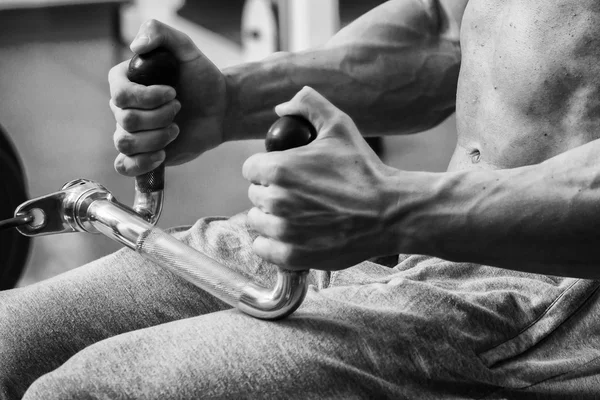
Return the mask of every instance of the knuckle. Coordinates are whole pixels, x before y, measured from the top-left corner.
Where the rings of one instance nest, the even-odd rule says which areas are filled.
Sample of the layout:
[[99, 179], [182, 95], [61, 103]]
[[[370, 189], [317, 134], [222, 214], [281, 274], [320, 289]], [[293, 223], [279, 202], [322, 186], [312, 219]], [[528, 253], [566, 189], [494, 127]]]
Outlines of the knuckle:
[[[252, 184], [250, 184], [247, 191], [247, 196], [253, 205], [256, 205], [255, 192], [254, 185]], [[250, 213], [252, 212], [252, 208], [248, 213], [248, 217], [250, 217]]]
[[139, 155], [135, 157], [135, 167], [137, 171], [140, 171], [140, 173], [144, 173], [150, 170], [152, 166], [152, 163], [149, 158], [144, 156]]
[[122, 157], [117, 157], [115, 160], [114, 165], [114, 169], [120, 174], [125, 175], [126, 173], [126, 169], [124, 163], [124, 161]]
[[150, 31], [155, 31], [159, 29], [160, 25], [159, 21], [155, 19], [152, 18], [145, 21], [143, 25], [143, 28]]
[[274, 227], [274, 231], [273, 233], [275, 238], [279, 240], [286, 241], [290, 240], [292, 236], [291, 234], [290, 225], [287, 221], [283, 220], [282, 220]]
[[197, 50], [196, 44], [195, 43], [193, 39], [188, 35], [184, 33], [181, 34], [182, 42], [182, 43], [186, 45], [189, 49], [196, 50]]
[[135, 156], [136, 160], [140, 173], [144, 173], [150, 171], [165, 162], [166, 154], [163, 150], [155, 151], [137, 155]]
[[337, 114], [340, 121], [340, 123], [344, 124], [345, 125], [352, 125], [353, 123], [353, 121], [349, 115], [339, 110], [338, 110]]
[[178, 129], [172, 126], [166, 126], [168, 127], [164, 128], [158, 140], [161, 148], [165, 147], [177, 138], [178, 134]]
[[310, 100], [310, 98], [314, 95], [315, 91], [311, 87], [307, 86], [305, 86], [298, 92], [297, 96], [297, 100], [301, 103], [305, 103]]
[[248, 196], [254, 207], [251, 211], [253, 221], [258, 219], [260, 210], [264, 211], [268, 211], [264, 205], [264, 200], [259, 192], [255, 189], [256, 185], [252, 185], [249, 189]]
[[298, 267], [302, 265], [302, 257], [301, 252], [297, 250], [296, 246], [287, 243], [283, 243], [280, 249], [280, 259], [282, 264], [288, 267]]
[[125, 110], [122, 115], [121, 118], [120, 124], [125, 130], [130, 131], [137, 129], [139, 122], [139, 116], [134, 112], [129, 110]]
[[133, 154], [134, 152], [134, 142], [133, 138], [126, 135], [119, 135], [115, 137], [115, 146], [118, 151], [123, 154], [128, 155]]
[[116, 106], [122, 108], [128, 106], [131, 98], [131, 94], [126, 90], [122, 88], [120, 88], [115, 90], [113, 97], [113, 101]]
[[284, 215], [286, 210], [285, 203], [285, 199], [283, 195], [279, 194], [271, 194], [265, 201], [265, 208], [267, 208], [270, 213], [275, 215], [282, 216]]
[[181, 104], [177, 101], [172, 101], [171, 110], [172, 110], [171, 114], [170, 121], [173, 121], [179, 112], [181, 108]]
[[352, 121], [348, 115], [340, 111], [341, 112], [334, 113], [329, 119], [329, 124], [332, 129], [337, 130], [343, 129], [348, 127], [352, 122]]
[[252, 183], [256, 183], [257, 167], [256, 168], [257, 163], [256, 160], [258, 156], [256, 153], [245, 160], [242, 166], [242, 174], [244, 178]]
[[267, 176], [268, 182], [275, 184], [281, 183], [283, 179], [286, 174], [286, 168], [284, 164], [278, 161], [272, 161], [267, 164], [267, 172], [268, 170]]
[[246, 215], [248, 226], [254, 229], [258, 228], [257, 227], [257, 223], [258, 213], [257, 215], [258, 210], [256, 207], [252, 207], [247, 213], [247, 217]]
[[270, 196], [268, 197], [263, 199], [261, 202], [262, 207], [268, 212], [272, 214], [277, 214], [276, 209], [278, 205], [277, 199], [274, 198]]

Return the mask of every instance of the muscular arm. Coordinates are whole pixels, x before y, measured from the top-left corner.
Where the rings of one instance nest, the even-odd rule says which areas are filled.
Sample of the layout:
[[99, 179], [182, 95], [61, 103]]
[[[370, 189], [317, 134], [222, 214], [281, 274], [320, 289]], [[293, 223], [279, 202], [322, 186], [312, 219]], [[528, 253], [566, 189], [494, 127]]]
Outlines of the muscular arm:
[[313, 87], [354, 119], [364, 135], [379, 135], [417, 132], [433, 127], [454, 112], [456, 88], [460, 63], [459, 36], [460, 22], [467, 0], [398, 0], [387, 2], [366, 14], [339, 32], [323, 47], [299, 53], [278, 53], [259, 62], [241, 65], [223, 70], [226, 77], [229, 103], [224, 133], [226, 141], [262, 137], [275, 117], [272, 107], [289, 99], [305, 85]]
[[401, 252], [426, 254], [456, 261], [467, 261], [530, 272], [598, 279], [600, 273], [600, 140], [596, 140], [552, 158], [540, 164], [507, 170], [483, 170], [433, 174], [397, 172], [396, 184], [403, 185], [405, 193], [399, 196], [393, 213], [396, 219]]

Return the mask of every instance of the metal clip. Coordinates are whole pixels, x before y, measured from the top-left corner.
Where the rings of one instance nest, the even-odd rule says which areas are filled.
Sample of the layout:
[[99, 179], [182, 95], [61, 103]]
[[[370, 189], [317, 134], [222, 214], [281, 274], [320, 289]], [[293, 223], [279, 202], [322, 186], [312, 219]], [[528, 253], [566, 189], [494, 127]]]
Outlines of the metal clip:
[[20, 233], [26, 236], [38, 236], [74, 232], [82, 232], [99, 233], [91, 225], [86, 223], [85, 204], [97, 199], [103, 199], [114, 201], [112, 194], [103, 186], [95, 182], [84, 179], [78, 179], [66, 183], [60, 191], [30, 200], [20, 205], [15, 212], [15, 216], [26, 214], [33, 216], [32, 221], [17, 228]]

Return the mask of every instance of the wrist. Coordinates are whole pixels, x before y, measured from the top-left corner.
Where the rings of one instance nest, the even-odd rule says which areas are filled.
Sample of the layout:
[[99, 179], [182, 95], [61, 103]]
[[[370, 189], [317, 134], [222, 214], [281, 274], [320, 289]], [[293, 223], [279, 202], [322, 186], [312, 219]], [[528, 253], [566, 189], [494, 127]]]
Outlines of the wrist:
[[289, 99], [295, 92], [295, 85], [292, 89], [287, 81], [287, 68], [292, 53], [278, 52], [258, 62], [246, 63], [226, 68], [223, 72], [226, 84], [226, 107], [223, 125], [223, 142], [239, 140], [264, 138], [269, 126], [277, 117], [274, 111], [275, 106]]
[[389, 172], [386, 181], [387, 191], [389, 200], [384, 215], [384, 230], [389, 233], [390, 248], [394, 253], [435, 255], [439, 254], [438, 238], [444, 236], [439, 233], [448, 230], [447, 198], [448, 192], [454, 185], [446, 174], [437, 173], [394, 170]]

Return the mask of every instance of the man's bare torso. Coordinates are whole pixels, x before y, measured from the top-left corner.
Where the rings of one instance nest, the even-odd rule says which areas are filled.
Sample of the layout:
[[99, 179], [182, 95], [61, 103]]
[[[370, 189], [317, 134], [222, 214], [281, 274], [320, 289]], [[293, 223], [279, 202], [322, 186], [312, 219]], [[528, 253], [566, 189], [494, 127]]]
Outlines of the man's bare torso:
[[596, 0], [471, 0], [464, 14], [461, 35], [462, 63], [457, 98], [458, 144], [449, 166], [450, 170], [473, 168], [510, 168], [540, 162], [552, 156], [600, 137], [600, 3]]

